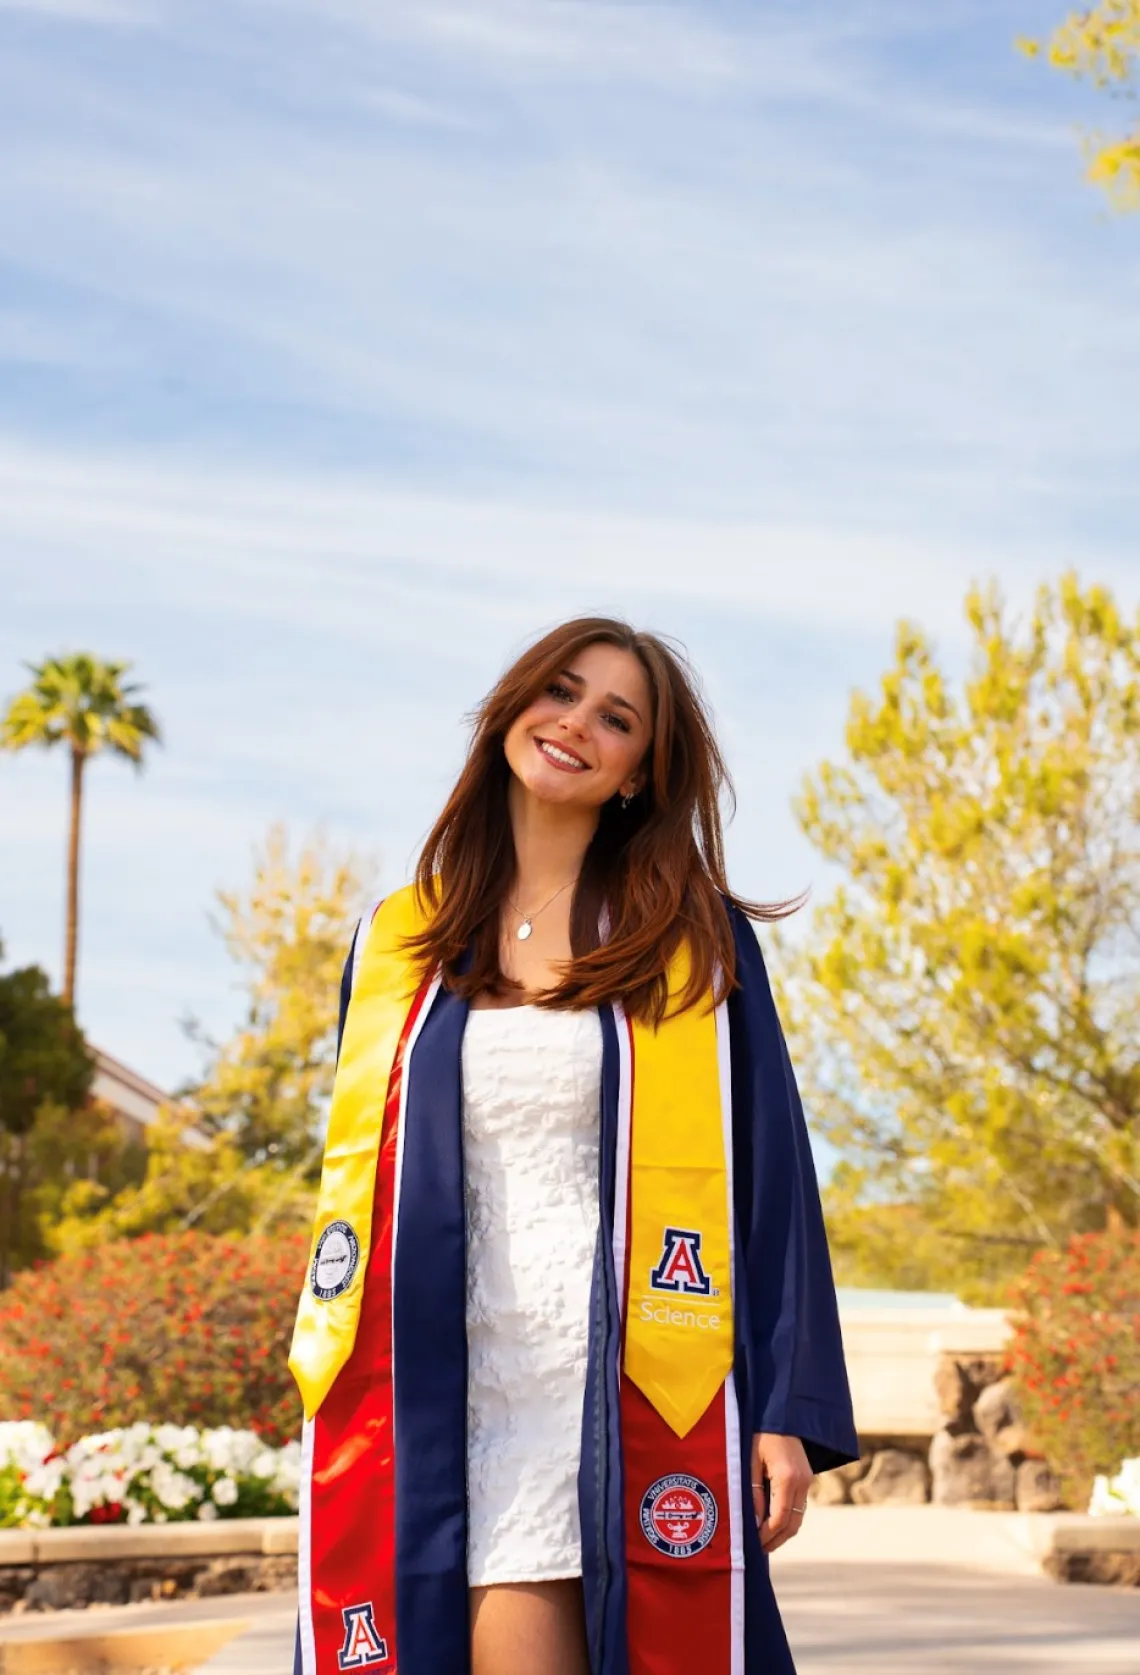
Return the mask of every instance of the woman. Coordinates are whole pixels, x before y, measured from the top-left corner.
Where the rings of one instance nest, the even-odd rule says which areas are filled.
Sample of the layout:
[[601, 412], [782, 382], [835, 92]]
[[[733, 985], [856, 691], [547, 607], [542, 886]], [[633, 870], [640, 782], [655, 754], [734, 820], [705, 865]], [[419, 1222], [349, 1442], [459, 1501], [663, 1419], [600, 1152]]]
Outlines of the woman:
[[787, 912], [740, 902], [725, 883], [718, 796], [728, 777], [689, 672], [666, 643], [607, 618], [585, 618], [551, 632], [515, 662], [480, 708], [466, 766], [423, 851], [415, 886], [395, 894], [358, 930], [342, 990], [341, 1047], [311, 1262], [290, 1359], [306, 1405], [297, 1675], [369, 1668], [418, 1675], [787, 1675], [793, 1668], [768, 1578], [767, 1556], [800, 1530], [812, 1474], [857, 1457], [825, 1236], [799, 1100], [750, 920]]

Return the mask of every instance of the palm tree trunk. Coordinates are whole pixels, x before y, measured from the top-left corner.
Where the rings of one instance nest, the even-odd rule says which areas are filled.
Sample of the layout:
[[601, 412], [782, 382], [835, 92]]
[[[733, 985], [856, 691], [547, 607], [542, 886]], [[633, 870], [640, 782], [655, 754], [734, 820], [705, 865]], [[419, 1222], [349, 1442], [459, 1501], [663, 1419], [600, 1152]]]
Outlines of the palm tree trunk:
[[71, 786], [67, 889], [66, 938], [64, 969], [63, 998], [69, 1005], [74, 1006], [78, 931], [80, 832], [82, 793], [82, 781], [85, 753], [73, 747], [71, 755]]
[[4, 1179], [7, 1201], [5, 1214], [0, 1225], [0, 1291], [10, 1283], [21, 1249], [21, 1201], [25, 1184], [27, 1151], [27, 1134], [3, 1135]]

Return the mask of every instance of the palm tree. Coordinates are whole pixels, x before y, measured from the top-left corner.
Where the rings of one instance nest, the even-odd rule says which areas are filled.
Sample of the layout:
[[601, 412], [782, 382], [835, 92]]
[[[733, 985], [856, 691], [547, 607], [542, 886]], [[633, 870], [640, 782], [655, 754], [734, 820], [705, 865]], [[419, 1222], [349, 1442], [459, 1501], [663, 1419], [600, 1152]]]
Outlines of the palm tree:
[[29, 687], [12, 699], [0, 724], [0, 748], [16, 751], [32, 746], [50, 747], [65, 743], [71, 755], [71, 787], [63, 998], [71, 1006], [74, 1002], [78, 921], [80, 827], [84, 768], [89, 758], [104, 750], [125, 757], [141, 768], [145, 743], [162, 741], [155, 717], [138, 699], [140, 687], [122, 678], [132, 665], [125, 662], [105, 662], [87, 653], [76, 653], [25, 665], [34, 677]]

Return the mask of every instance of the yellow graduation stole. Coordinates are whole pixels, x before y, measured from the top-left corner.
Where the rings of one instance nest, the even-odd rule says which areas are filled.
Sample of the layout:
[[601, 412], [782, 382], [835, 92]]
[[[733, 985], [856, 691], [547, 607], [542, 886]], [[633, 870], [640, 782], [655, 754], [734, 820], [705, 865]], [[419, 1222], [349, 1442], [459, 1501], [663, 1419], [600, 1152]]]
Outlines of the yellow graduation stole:
[[[718, 1392], [733, 1364], [729, 1180], [716, 1020], [712, 1007], [674, 1011], [687, 979], [688, 955], [681, 949], [668, 970], [670, 1009], [658, 1029], [634, 1022], [629, 1027], [633, 1071], [630, 1119], [629, 1274], [625, 1311], [625, 1371], [679, 1437], [688, 1433]], [[389, 1081], [417, 985], [417, 967], [403, 944], [426, 922], [413, 885], [389, 897], [358, 935], [366, 939], [358, 963], [336, 1074], [308, 1275], [299, 1306], [289, 1364], [311, 1419], [353, 1351], [368, 1263], [376, 1173]]]

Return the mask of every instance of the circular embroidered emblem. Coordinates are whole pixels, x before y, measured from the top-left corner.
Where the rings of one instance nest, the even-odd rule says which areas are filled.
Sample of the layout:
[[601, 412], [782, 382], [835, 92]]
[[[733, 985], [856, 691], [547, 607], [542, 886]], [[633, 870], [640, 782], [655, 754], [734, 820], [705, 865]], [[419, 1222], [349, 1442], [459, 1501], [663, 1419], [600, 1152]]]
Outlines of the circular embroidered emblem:
[[687, 1559], [706, 1548], [712, 1540], [718, 1521], [718, 1507], [712, 1491], [698, 1478], [684, 1474], [671, 1474], [654, 1481], [643, 1497], [640, 1510], [641, 1528], [646, 1538], [654, 1548], [672, 1558]]
[[322, 1232], [318, 1240], [313, 1260], [310, 1279], [311, 1289], [317, 1299], [327, 1301], [337, 1298], [348, 1289], [356, 1272], [360, 1254], [359, 1241], [351, 1225], [342, 1219], [328, 1225]]

